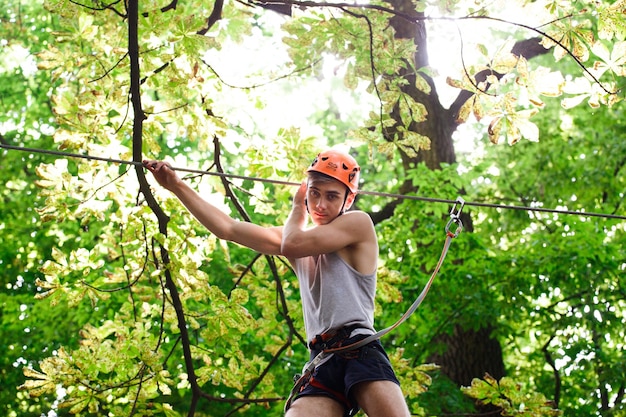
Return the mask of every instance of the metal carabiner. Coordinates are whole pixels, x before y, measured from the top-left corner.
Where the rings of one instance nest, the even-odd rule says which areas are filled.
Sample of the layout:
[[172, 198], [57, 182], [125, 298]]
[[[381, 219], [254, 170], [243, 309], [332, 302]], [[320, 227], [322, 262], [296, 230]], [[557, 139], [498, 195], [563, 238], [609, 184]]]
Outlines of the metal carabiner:
[[[461, 220], [460, 215], [465, 204], [465, 202], [463, 198], [459, 196], [456, 200], [450, 211], [450, 219], [446, 225], [445, 230], [446, 234], [450, 236], [455, 238], [460, 234], [463, 229], [463, 225]], [[457, 225], [456, 231], [452, 232], [450, 231], [450, 227], [453, 223]]]

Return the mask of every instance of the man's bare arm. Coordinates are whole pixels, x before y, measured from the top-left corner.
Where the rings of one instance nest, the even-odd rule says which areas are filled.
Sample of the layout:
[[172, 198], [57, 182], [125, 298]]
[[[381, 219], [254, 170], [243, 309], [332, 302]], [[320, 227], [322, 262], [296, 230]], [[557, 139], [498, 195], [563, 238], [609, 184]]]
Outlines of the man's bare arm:
[[144, 161], [145, 166], [162, 186], [172, 192], [198, 221], [217, 237], [224, 240], [232, 241], [264, 254], [281, 255], [282, 227], [265, 227], [251, 223], [236, 220], [205, 200], [185, 182], [180, 179], [167, 163], [155, 161]]

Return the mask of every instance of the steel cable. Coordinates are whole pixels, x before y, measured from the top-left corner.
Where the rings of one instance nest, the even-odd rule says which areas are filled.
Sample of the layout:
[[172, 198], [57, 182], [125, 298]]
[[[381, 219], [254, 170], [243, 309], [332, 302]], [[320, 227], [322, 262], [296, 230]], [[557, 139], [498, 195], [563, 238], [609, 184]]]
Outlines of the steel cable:
[[[554, 209], [538, 207], [533, 207], [466, 201], [465, 204], [469, 206], [500, 209], [517, 210], [579, 216], [588, 217], [597, 217], [611, 219], [626, 220], [626, 215]], [[139, 167], [143, 167], [143, 163], [138, 161], [131, 161], [112, 158], [50, 150], [9, 145], [0, 143], [0, 148], [8, 150], [35, 153], [58, 156], [66, 158], [75, 158], [113, 163], [133, 165]], [[198, 174], [216, 176], [282, 185], [295, 186], [299, 186], [300, 183], [234, 174], [179, 167], [170, 167], [175, 171]], [[455, 204], [456, 200], [450, 199], [426, 197], [413, 195], [407, 195], [363, 190], [359, 190], [358, 194], [398, 199], [403, 199], [437, 203]]]

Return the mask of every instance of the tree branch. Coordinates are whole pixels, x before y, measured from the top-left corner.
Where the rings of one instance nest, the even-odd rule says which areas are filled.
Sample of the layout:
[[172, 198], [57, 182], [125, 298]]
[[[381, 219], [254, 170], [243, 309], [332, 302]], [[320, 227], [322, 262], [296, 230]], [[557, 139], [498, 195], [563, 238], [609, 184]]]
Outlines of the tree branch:
[[196, 33], [200, 35], [205, 35], [211, 28], [214, 24], [222, 18], [222, 12], [224, 1], [222, 0], [215, 0], [212, 12], [207, 20], [207, 26]]
[[544, 345], [542, 348], [543, 353], [547, 363], [549, 364], [553, 371], [553, 374], [555, 378], [554, 399], [555, 404], [554, 408], [558, 408], [559, 400], [560, 402], [561, 383], [561, 379], [560, 374], [557, 368], [554, 360], [551, 354], [548, 349], [549, 345], [554, 338], [554, 334]]
[[[131, 99], [134, 113], [133, 130], [133, 161], [140, 163], [143, 159], [143, 121], [145, 117], [141, 102], [141, 82], [139, 58], [138, 29], [138, 0], [128, 0], [128, 52], [130, 63], [130, 85]], [[177, 319], [186, 370], [192, 391], [192, 397], [187, 416], [191, 417], [195, 415], [195, 411], [201, 392], [195, 372], [191, 350], [191, 345], [183, 307], [178, 290], [171, 274], [169, 253], [164, 246], [160, 245], [161, 260], [164, 266], [165, 284], [170, 294], [172, 304], [175, 310]], [[145, 197], [148, 205], [157, 217], [160, 232], [166, 236], [169, 219], [157, 202], [153, 195], [142, 168], [135, 168], [141, 192]]]
[[[537, 37], [532, 38], [516, 42], [511, 51], [515, 55], [522, 57], [528, 60], [547, 53], [550, 51], [540, 44], [541, 39]], [[475, 93], [467, 90], [462, 90], [452, 104], [449, 109], [453, 116], [454, 120], [458, 119], [458, 115], [461, 108]], [[492, 70], [487, 69], [474, 74], [474, 81], [475, 85], [482, 83], [491, 75], [496, 76], [499, 80], [503, 75]], [[489, 85], [486, 86], [485, 91], [489, 89]]]
[[[306, 347], [306, 342], [295, 328], [293, 321], [290, 317], [285, 295], [282, 289], [282, 282], [273, 256], [265, 255], [267, 261], [275, 281], [277, 294], [279, 298], [280, 307], [279, 312], [286, 321], [290, 332], [289, 337], [290, 341], [294, 334]], [[234, 204], [238, 212], [245, 221], [249, 222], [252, 220], [245, 209], [233, 193], [229, 182], [225, 176], [221, 176], [222, 182], [226, 190], [226, 194]], [[221, 152], [218, 138], [214, 136], [214, 164], [216, 167], [218, 172], [224, 173], [221, 163], [220, 156]]]

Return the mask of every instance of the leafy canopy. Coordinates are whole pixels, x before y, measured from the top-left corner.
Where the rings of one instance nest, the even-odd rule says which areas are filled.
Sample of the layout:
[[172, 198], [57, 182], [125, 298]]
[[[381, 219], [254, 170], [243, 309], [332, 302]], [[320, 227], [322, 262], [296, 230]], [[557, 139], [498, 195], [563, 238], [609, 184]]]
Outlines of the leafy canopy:
[[[620, 88], [625, 84], [625, 2], [515, 2], [521, 16], [528, 6], [535, 12], [533, 25], [515, 23], [487, 5], [456, 2], [421, 3], [409, 10], [378, 3], [357, 6], [301, 3], [288, 18], [249, 3], [81, 2], [11, 3], [4, 11], [0, 38], [9, 52], [2, 61], [2, 142], [129, 160], [139, 156], [171, 160], [174, 165], [297, 182], [316, 149], [335, 143], [352, 146], [362, 159], [369, 189], [395, 192], [406, 178], [420, 194], [454, 199], [463, 189], [469, 198], [623, 214], [624, 148], [614, 139], [623, 134]], [[7, 150], [2, 157], [3, 176], [2, 235], [3, 278], [2, 315], [6, 358], [3, 369], [24, 370], [24, 377], [5, 370], [6, 382], [23, 390], [3, 402], [9, 415], [38, 415], [51, 409], [81, 415], [225, 415], [237, 410], [257, 416], [280, 412], [293, 375], [306, 360], [297, 283], [283, 259], [262, 256], [217, 240], [193, 221], [167, 192], [149, 186], [136, 166], [60, 158], [52, 162], [40, 155], [24, 156]], [[385, 342], [416, 415], [471, 411], [471, 402], [449, 394], [444, 401], [428, 399], [442, 378], [433, 365], [421, 365], [439, 347], [430, 341], [450, 330], [453, 317], [469, 328], [498, 324], [510, 377], [497, 381], [487, 376], [462, 390], [471, 398], [500, 407], [506, 415], [556, 415], [555, 405], [575, 415], [620, 415], [624, 406], [624, 296], [619, 280], [624, 270], [624, 221], [472, 210], [474, 231], [456, 241], [442, 284], [433, 288], [429, 303]], [[406, 200], [397, 206], [394, 216], [377, 224], [381, 245], [377, 322], [380, 328], [398, 318], [434, 266], [440, 250], [444, 206]], [[516, 148], [497, 147], [432, 172], [423, 164], [402, 164], [436, 147], [438, 138], [415, 128], [438, 113], [425, 96], [438, 98], [441, 78], [459, 94], [453, 125], [477, 122], [493, 144], [505, 140]], [[187, 180], [205, 197], [242, 220], [268, 224], [284, 221], [292, 189], [239, 178], [192, 175]], [[464, 41], [474, 23], [487, 27], [508, 21], [506, 36], [470, 42], [478, 53], [457, 69], [419, 67], [417, 39], [399, 36], [393, 22], [408, 15], [415, 27], [426, 21], [432, 38], [454, 18]], [[553, 55], [539, 65], [514, 52], [519, 39], [537, 35]], [[324, 96], [311, 77], [326, 78], [328, 62], [335, 65], [348, 104], [338, 104], [338, 95]], [[321, 130], [299, 126], [287, 110], [306, 111], [303, 101], [333, 103], [311, 112]], [[360, 198], [359, 207], [375, 214], [387, 203], [383, 198]], [[554, 377], [567, 378], [567, 391]], [[290, 103], [290, 90], [301, 98]]]

